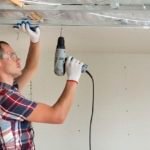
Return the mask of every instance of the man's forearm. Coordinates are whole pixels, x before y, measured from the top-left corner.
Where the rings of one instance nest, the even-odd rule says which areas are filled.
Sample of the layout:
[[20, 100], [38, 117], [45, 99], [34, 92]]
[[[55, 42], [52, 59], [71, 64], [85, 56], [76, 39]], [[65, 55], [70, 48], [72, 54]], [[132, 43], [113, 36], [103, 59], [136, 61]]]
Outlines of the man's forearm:
[[29, 49], [26, 62], [25, 67], [26, 69], [30, 69], [35, 70], [37, 67], [39, 62], [40, 52], [40, 42], [35, 43], [31, 42], [30, 43]]
[[58, 114], [59, 117], [60, 115], [63, 121], [64, 121], [71, 107], [75, 94], [77, 86], [77, 83], [76, 82], [68, 81], [67, 80], [66, 85], [61, 95], [58, 100], [54, 105], [53, 107]]

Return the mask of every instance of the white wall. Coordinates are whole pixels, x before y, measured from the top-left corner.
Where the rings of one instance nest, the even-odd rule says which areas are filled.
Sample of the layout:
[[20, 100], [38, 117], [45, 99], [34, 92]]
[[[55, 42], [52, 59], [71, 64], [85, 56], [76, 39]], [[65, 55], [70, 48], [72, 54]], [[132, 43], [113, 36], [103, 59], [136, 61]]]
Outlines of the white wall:
[[[150, 148], [149, 140], [150, 136], [150, 91], [150, 59], [149, 48], [150, 50], [149, 34], [149, 30], [135, 29], [98, 28], [82, 27], [65, 27], [64, 34], [66, 38], [66, 46], [69, 50], [69, 53], [83, 61], [89, 65], [89, 69], [95, 80], [95, 106], [92, 130], [92, 150], [149, 150]], [[36, 134], [35, 139], [37, 150], [71, 150], [88, 150], [88, 140], [89, 122], [91, 113], [92, 91], [92, 86], [90, 78], [85, 74], [83, 74], [79, 84], [76, 96], [75, 101], [66, 121], [63, 125], [34, 124]], [[41, 27], [42, 36], [41, 38], [42, 48], [41, 59], [39, 69], [36, 75], [32, 81], [32, 94], [33, 100], [52, 104], [57, 100], [65, 84], [66, 77], [58, 77], [54, 75], [53, 70], [54, 53], [56, 45], [56, 41], [59, 34], [59, 27]], [[13, 45], [23, 60], [26, 59], [24, 55], [28, 46], [28, 40], [26, 34], [21, 34], [18, 41], [16, 38], [16, 33], [9, 27], [1, 27], [0, 36], [0, 40], [5, 39]], [[29, 85], [24, 92], [28, 98], [30, 95]]]

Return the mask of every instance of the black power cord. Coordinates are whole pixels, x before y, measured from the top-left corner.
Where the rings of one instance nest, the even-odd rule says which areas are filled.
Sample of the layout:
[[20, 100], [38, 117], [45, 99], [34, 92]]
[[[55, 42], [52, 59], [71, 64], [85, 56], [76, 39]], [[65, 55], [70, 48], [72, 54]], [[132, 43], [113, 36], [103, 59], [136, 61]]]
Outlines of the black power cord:
[[92, 124], [94, 112], [94, 91], [95, 93], [94, 86], [94, 79], [90, 72], [88, 71], [85, 72], [91, 77], [92, 81], [93, 90], [92, 91], [92, 110], [90, 119], [89, 132], [89, 150], [91, 150], [92, 147], [91, 142], [92, 126]]

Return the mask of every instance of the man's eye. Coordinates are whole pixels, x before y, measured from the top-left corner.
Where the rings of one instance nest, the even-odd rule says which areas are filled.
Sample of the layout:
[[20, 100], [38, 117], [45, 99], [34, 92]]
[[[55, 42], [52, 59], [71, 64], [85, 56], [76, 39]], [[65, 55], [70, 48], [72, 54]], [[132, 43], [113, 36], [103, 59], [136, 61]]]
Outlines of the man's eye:
[[11, 56], [11, 58], [16, 59], [17, 57], [18, 56], [14, 53], [12, 53]]

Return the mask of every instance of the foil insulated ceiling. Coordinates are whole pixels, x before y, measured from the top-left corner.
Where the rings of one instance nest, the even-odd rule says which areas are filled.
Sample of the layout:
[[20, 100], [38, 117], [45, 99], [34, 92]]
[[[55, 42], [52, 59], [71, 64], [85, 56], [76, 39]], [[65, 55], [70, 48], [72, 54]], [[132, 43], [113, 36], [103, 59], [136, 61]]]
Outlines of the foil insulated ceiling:
[[150, 0], [0, 0], [0, 25], [10, 25], [15, 24], [19, 22], [24, 19], [30, 19], [33, 24], [39, 24], [49, 26], [58, 26], [62, 25], [73, 26], [110, 26], [114, 27], [131, 26], [141, 26], [150, 27]]

